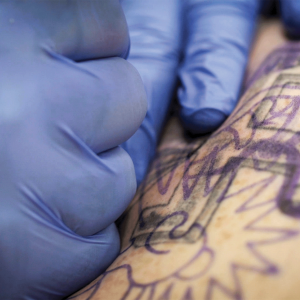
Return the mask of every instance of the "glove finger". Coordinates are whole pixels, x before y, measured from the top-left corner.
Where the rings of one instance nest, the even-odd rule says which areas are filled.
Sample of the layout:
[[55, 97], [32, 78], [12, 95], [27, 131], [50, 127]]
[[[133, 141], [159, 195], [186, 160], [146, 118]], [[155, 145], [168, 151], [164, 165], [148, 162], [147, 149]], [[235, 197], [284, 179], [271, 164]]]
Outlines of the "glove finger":
[[135, 134], [127, 141], [122, 145], [132, 158], [135, 168], [138, 183], [140, 183], [146, 173], [148, 165], [155, 152], [156, 144], [164, 122], [172, 97], [176, 81], [176, 73], [180, 54], [181, 36], [182, 18], [181, 1], [177, 0], [145, 0], [141, 1], [137, 0], [124, 0], [122, 4], [129, 28], [131, 43], [131, 48], [128, 60], [138, 71], [142, 78], [146, 92], [148, 101], [148, 110], [145, 118], [142, 124]]
[[[128, 117], [132, 110], [137, 110], [128, 99], [127, 106], [121, 102], [126, 100], [122, 94], [116, 96], [108, 89], [112, 96], [105, 99], [101, 98], [105, 90], [106, 78], [103, 74], [103, 90], [100, 80], [89, 75], [79, 69], [78, 74], [72, 69], [61, 68], [60, 64], [50, 67], [54, 69], [57, 79], [53, 75], [46, 59], [42, 66], [37, 58], [36, 70], [41, 69], [41, 73], [34, 73], [29, 79], [31, 84], [27, 84], [27, 77], [11, 68], [1, 79], [1, 85], [13, 82], [18, 82], [19, 90], [9, 89], [1, 95], [3, 99], [9, 99], [13, 105], [5, 105], [1, 115], [0, 136], [4, 139], [0, 146], [0, 190], [2, 197], [6, 188], [11, 186], [10, 195], [20, 191], [27, 192], [33, 191], [33, 195], [24, 199], [24, 204], [16, 202], [10, 204], [17, 211], [21, 205], [32, 205], [31, 210], [35, 208], [32, 201], [32, 197], [36, 197], [38, 201], [42, 201], [52, 209], [72, 230], [84, 235], [94, 234], [112, 223], [123, 211], [133, 196], [136, 188], [136, 182], [132, 161], [126, 152], [119, 147], [106, 152], [97, 157], [96, 150], [103, 150], [102, 144], [108, 148], [123, 141], [130, 135], [132, 131], [137, 129], [142, 119], [136, 125], [135, 114]], [[35, 78], [44, 71], [49, 77], [41, 77], [39, 84], [39, 89], [35, 88]], [[115, 109], [123, 109], [123, 114], [115, 115]], [[109, 137], [115, 133], [120, 140]], [[115, 57], [112, 61], [119, 60], [129, 65], [123, 60]], [[116, 124], [110, 123], [110, 118], [115, 119]], [[98, 130], [102, 130], [102, 136], [97, 134]], [[112, 130], [108, 125], [115, 126]], [[18, 80], [21, 75], [24, 80]], [[117, 132], [122, 130], [122, 135]], [[55, 83], [57, 88], [53, 90]]]
[[[119, 145], [133, 135], [140, 125], [146, 113], [146, 96], [142, 82], [138, 73], [132, 65], [126, 61], [120, 58], [113, 58], [77, 63], [61, 60], [56, 55], [50, 62], [50, 66], [47, 68], [49, 77], [56, 78], [54, 82], [45, 78], [42, 84], [44, 84], [44, 95], [50, 95], [46, 102], [46, 106], [51, 106], [44, 111], [50, 121], [59, 120], [58, 127], [68, 127], [90, 147], [94, 151], [98, 153]], [[53, 84], [57, 85], [53, 90]]]
[[[48, 171], [43, 174], [33, 174], [21, 182], [27, 182], [22, 190], [28, 202], [32, 204], [31, 210], [35, 209], [34, 204], [40, 202], [51, 209], [58, 219], [74, 232], [82, 236], [87, 236], [92, 235], [102, 230], [112, 223], [123, 213], [135, 194], [136, 188], [136, 181], [133, 164], [128, 154], [122, 148], [118, 147], [100, 154], [97, 156], [90, 149], [74, 136], [70, 132], [69, 137], [70, 146], [74, 149], [64, 153], [60, 148], [62, 152], [59, 156], [54, 152], [52, 157], [48, 152], [48, 158], [53, 166], [48, 166]], [[42, 162], [35, 158], [35, 163], [41, 165]]]
[[[15, 44], [20, 45], [21, 41], [24, 49], [30, 43], [35, 43], [38, 39], [40, 47], [51, 49], [55, 52], [74, 60], [84, 60], [105, 57], [119, 56], [124, 57], [128, 54], [129, 42], [128, 30], [125, 18], [120, 4], [118, 0], [103, 0], [99, 1], [89, 0], [82, 1], [78, 0], [73, 1], [63, 0], [58, 1], [46, 0], [40, 1], [29, 0], [25, 1], [1, 1], [0, 6], [0, 21], [1, 27], [6, 29], [1, 31], [1, 41], [5, 41], [4, 47]], [[8, 19], [12, 21], [9, 24]]]
[[49, 213], [45, 212], [48, 216], [44, 218], [37, 214], [30, 212], [26, 214], [15, 213], [12, 218], [7, 211], [1, 210], [0, 243], [2, 251], [0, 258], [1, 269], [0, 278], [1, 287], [0, 292], [0, 298], [13, 300], [42, 299], [61, 299], [86, 285], [102, 273], [112, 262], [118, 254], [120, 245], [118, 232], [114, 223], [102, 231], [92, 236], [86, 237], [81, 237], [69, 230]]
[[287, 31], [292, 37], [299, 38], [300, 36], [300, 17], [299, 19], [300, 13], [300, 2], [296, 0], [280, 0], [280, 2], [281, 16], [284, 24]]
[[224, 0], [220, 1], [200, 0], [187, 0], [186, 5], [186, 25], [188, 38], [185, 53], [185, 58], [180, 73], [182, 86], [177, 94], [181, 105], [181, 117], [187, 129], [194, 133], [204, 133], [212, 131], [221, 125], [234, 108], [237, 102], [247, 60], [259, 6], [257, 0]]

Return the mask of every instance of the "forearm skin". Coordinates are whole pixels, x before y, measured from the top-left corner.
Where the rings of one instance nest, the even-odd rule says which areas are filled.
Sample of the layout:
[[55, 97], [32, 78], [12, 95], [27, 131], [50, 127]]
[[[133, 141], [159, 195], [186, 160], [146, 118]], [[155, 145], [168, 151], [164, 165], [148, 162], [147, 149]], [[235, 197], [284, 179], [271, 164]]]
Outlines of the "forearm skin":
[[[300, 209], [300, 44], [290, 42], [272, 52], [247, 82], [248, 87], [235, 110], [223, 125], [209, 137], [187, 140], [177, 120], [172, 120], [167, 127], [156, 158], [148, 175], [119, 224], [122, 238], [122, 253], [105, 273], [71, 299], [153, 300], [232, 299], [299, 299], [300, 237], [299, 233]], [[277, 24], [266, 29], [258, 36], [249, 65], [249, 72], [276, 46], [284, 41]], [[275, 28], [275, 35], [267, 45], [268, 33]], [[266, 46], [261, 48], [263, 40]]]

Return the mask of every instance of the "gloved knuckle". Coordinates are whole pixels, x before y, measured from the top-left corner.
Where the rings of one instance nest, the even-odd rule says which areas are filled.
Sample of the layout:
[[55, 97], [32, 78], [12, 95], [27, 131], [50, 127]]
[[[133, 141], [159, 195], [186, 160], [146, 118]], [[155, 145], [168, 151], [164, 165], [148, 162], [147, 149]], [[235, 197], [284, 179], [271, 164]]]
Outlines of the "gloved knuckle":
[[128, 178], [129, 182], [130, 181], [133, 179], [135, 179], [135, 175], [133, 163], [131, 158], [127, 152], [123, 149], [121, 147], [117, 147], [116, 150], [116, 159], [118, 160], [118, 164], [120, 167], [119, 171], [118, 172], [118, 176], [123, 177], [123, 176]]
[[119, 147], [115, 150], [117, 150], [117, 156], [118, 154], [117, 163], [120, 166], [116, 173], [116, 183], [117, 181], [119, 186], [118, 188], [118, 192], [124, 193], [124, 195], [126, 195], [125, 199], [127, 199], [126, 202], [131, 200], [136, 190], [136, 177], [133, 163], [131, 158], [127, 152], [120, 147]]
[[147, 100], [145, 91], [143, 83], [141, 78], [138, 72], [134, 66], [130, 63], [123, 59], [118, 59], [119, 67], [119, 72], [123, 72], [122, 81], [123, 81], [122, 85], [128, 89], [130, 97], [128, 97], [131, 105], [134, 110], [134, 114], [136, 119], [140, 119], [142, 121], [147, 111]]

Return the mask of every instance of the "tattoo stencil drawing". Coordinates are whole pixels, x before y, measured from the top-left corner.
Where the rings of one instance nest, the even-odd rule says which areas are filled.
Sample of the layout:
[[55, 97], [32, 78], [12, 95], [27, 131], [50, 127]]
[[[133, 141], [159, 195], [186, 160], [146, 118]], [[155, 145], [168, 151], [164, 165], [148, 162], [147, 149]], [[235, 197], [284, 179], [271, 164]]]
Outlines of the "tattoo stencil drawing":
[[[77, 295], [86, 295], [87, 299], [92, 299], [106, 277], [122, 269], [126, 271], [128, 286], [121, 299], [125, 300], [129, 298], [133, 290], [140, 290], [134, 300], [145, 299], [152, 300], [169, 299], [175, 283], [179, 281], [187, 283], [187, 288], [183, 291], [182, 299], [189, 300], [193, 299], [193, 281], [207, 275], [215, 260], [217, 253], [210, 245], [210, 226], [220, 208], [228, 201], [247, 192], [248, 196], [238, 206], [234, 213], [238, 215], [251, 210], [257, 210], [257, 216], [242, 227], [245, 232], [256, 231], [271, 235], [265, 239], [256, 241], [250, 240], [245, 243], [245, 247], [258, 263], [257, 265], [229, 262], [229, 268], [233, 283], [233, 288], [229, 288], [218, 279], [212, 276], [207, 279], [205, 299], [212, 299], [215, 288], [231, 299], [243, 299], [244, 294], [238, 271], [242, 270], [259, 273], [265, 276], [273, 276], [281, 271], [275, 263], [260, 252], [260, 247], [280, 243], [295, 237], [300, 233], [294, 228], [263, 227], [259, 225], [262, 220], [273, 213], [279, 211], [290, 218], [300, 219], [300, 75], [296, 74], [280, 73], [271, 86], [256, 92], [252, 86], [245, 96], [250, 95], [223, 126], [209, 138], [174, 148], [164, 148], [157, 156], [147, 177], [138, 192], [135, 199], [121, 220], [119, 226], [128, 229], [126, 225], [129, 219], [136, 220], [127, 244], [121, 253], [125, 253], [130, 249], [144, 248], [153, 255], [162, 257], [173, 254], [166, 246], [162, 249], [158, 245], [191, 244], [199, 245], [192, 256], [184, 263], [164, 277], [146, 283], [138, 282], [133, 275], [134, 270], [130, 264], [123, 264], [105, 272], [100, 279]], [[249, 82], [250, 87], [260, 77], [289, 68], [297, 66], [300, 60], [300, 44], [289, 44], [271, 54]], [[205, 254], [207, 263], [195, 274], [187, 276], [185, 271]], [[257, 180], [243, 183], [238, 190], [234, 190], [235, 182], [244, 178], [253, 173], [257, 174]], [[154, 189], [164, 198], [163, 202], [149, 202], [146, 195]], [[156, 290], [159, 285], [170, 282], [161, 297], [157, 298]], [[272, 190], [271, 196], [264, 198], [264, 192], [267, 188]], [[235, 154], [229, 157], [224, 156], [225, 151]], [[241, 131], [238, 124], [245, 124], [245, 128]], [[202, 154], [204, 146], [211, 150]], [[261, 95], [265, 96], [258, 101], [254, 100]]]

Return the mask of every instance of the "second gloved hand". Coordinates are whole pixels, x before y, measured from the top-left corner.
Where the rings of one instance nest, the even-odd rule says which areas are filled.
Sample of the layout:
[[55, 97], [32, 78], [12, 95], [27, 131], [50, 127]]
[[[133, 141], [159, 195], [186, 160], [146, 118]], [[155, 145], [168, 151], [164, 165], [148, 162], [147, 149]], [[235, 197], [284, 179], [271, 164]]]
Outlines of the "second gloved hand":
[[[138, 131], [123, 146], [132, 157], [136, 170], [138, 184], [144, 178], [149, 164], [155, 153], [156, 145], [174, 92], [177, 76], [181, 82], [181, 86], [178, 91], [178, 96], [181, 107], [180, 114], [185, 127], [194, 133], [205, 133], [213, 131], [221, 125], [234, 108], [238, 99], [255, 25], [256, 18], [259, 10], [259, 0], [142, 0], [123, 0], [122, 3], [129, 27], [131, 42], [131, 51], [128, 59], [138, 70], [143, 80], [148, 98], [148, 109], [146, 117]], [[181, 55], [183, 59], [180, 65]]]

